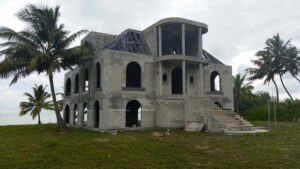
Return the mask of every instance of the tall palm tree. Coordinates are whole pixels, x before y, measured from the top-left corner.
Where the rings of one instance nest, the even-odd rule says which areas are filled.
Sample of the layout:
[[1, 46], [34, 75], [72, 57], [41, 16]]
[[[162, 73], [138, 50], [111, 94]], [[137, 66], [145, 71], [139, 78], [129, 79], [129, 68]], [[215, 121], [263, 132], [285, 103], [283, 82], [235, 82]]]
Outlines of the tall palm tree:
[[44, 90], [47, 88], [42, 85], [38, 85], [40, 86], [34, 85], [36, 86], [32, 88], [33, 90], [33, 95], [29, 93], [24, 93], [24, 95], [28, 97], [28, 101], [26, 102], [21, 102], [19, 108], [20, 106], [20, 116], [26, 115], [26, 114], [30, 112], [30, 114], [34, 120], [37, 116], [38, 118], [38, 124], [41, 124], [40, 114], [43, 108], [44, 109], [50, 110], [52, 107], [52, 105], [50, 101], [48, 101], [46, 100], [52, 96], [47, 92]]
[[4, 56], [4, 60], [0, 64], [0, 77], [4, 78], [13, 77], [11, 84], [15, 83], [21, 77], [26, 77], [34, 72], [41, 73], [46, 73], [49, 79], [50, 87], [58, 126], [65, 129], [66, 125], [60, 113], [56, 98], [53, 77], [55, 72], [59, 72], [61, 70], [72, 69], [72, 66], [80, 64], [80, 63], [84, 56], [92, 54], [92, 48], [87, 42], [78, 47], [68, 48], [76, 38], [88, 31], [84, 30], [81, 30], [69, 36], [69, 32], [65, 30], [63, 24], [58, 24], [58, 20], [60, 15], [59, 10], [59, 5], [53, 8], [45, 7], [40, 7], [30, 4], [18, 13], [17, 12], [17, 17], [22, 21], [26, 23], [27, 27], [25, 30], [18, 32], [6, 27], [0, 27], [0, 38], [1, 38], [7, 41], [1, 44], [0, 46], [4, 48], [0, 51], [0, 56]]
[[[289, 40], [286, 42], [285, 42], [280, 38], [279, 34], [276, 35], [266, 41], [266, 45], [265, 50], [268, 54], [272, 61], [271, 61], [273, 66], [273, 70], [279, 75], [281, 83], [289, 97], [293, 100], [293, 98], [289, 91], [287, 89], [284, 83], [282, 78], [285, 73], [289, 71], [290, 68], [288, 67], [289, 63], [292, 59], [294, 54], [293, 48], [290, 43], [291, 40]], [[297, 57], [297, 52], [296, 55]]]
[[240, 76], [242, 75], [238, 74], [237, 75], [233, 77], [234, 81], [233, 89], [234, 93], [235, 104], [236, 106], [236, 110], [239, 115], [240, 111], [240, 102], [242, 97], [248, 97], [255, 96], [252, 93], [253, 88], [254, 88], [251, 84], [251, 82], [245, 83], [246, 77], [246, 75]]
[[245, 69], [249, 72], [250, 76], [247, 78], [252, 81], [255, 80], [264, 79], [264, 84], [267, 84], [271, 82], [269, 81], [272, 81], [275, 87], [276, 93], [276, 99], [278, 103], [279, 101], [279, 96], [278, 87], [276, 81], [274, 80], [275, 78], [276, 72], [274, 69], [274, 62], [272, 62], [272, 58], [270, 57], [269, 53], [263, 50], [264, 51], [258, 51], [255, 56], [259, 57], [255, 60], [251, 60], [251, 61], [256, 67]]

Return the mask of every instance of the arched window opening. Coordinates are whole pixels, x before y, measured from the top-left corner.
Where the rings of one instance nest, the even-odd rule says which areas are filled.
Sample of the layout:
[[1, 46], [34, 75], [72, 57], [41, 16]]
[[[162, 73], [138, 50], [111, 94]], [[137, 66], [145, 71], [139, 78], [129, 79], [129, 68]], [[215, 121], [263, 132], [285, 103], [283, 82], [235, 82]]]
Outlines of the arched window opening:
[[78, 123], [78, 111], [77, 104], [75, 104], [74, 107], [74, 125], [77, 125]]
[[78, 72], [75, 77], [75, 93], [78, 93], [79, 91], [79, 77]]
[[163, 82], [167, 82], [167, 75], [168, 74], [164, 73], [162, 78], [163, 80]]
[[194, 84], [194, 77], [192, 76], [190, 76], [190, 80], [189, 78], [190, 84]]
[[128, 102], [126, 108], [126, 127], [141, 127], [141, 122], [142, 114], [141, 103], [136, 100], [132, 100]]
[[98, 101], [95, 101], [94, 106], [94, 121], [95, 119], [94, 123], [95, 121], [94, 126], [95, 128], [99, 128], [100, 124], [99, 126], [100, 118], [100, 106]]
[[183, 94], [182, 76], [182, 69], [178, 67], [175, 67], [172, 71], [172, 76], [171, 74], [172, 80], [172, 94]]
[[70, 109], [68, 105], [65, 106], [64, 115], [64, 119], [66, 124], [69, 124], [70, 122]]
[[210, 82], [211, 84], [211, 91], [214, 92], [220, 92], [221, 90], [221, 84], [220, 75], [217, 71], [213, 71], [211, 74]]
[[89, 74], [88, 69], [85, 69], [84, 76], [83, 90], [86, 91], [90, 90], [89, 89]]
[[88, 120], [87, 118], [88, 114], [88, 110], [87, 103], [84, 103], [83, 106], [83, 114], [82, 112], [83, 119], [82, 117], [83, 122], [83, 126], [87, 126]]
[[139, 88], [141, 87], [141, 68], [139, 64], [135, 62], [131, 62], [127, 65], [126, 72], [126, 87], [130, 87]]
[[65, 96], [67, 96], [71, 95], [71, 81], [69, 77], [66, 82], [65, 89]]
[[96, 87], [99, 88], [101, 87], [101, 68], [100, 63], [97, 63], [96, 66], [95, 70], [96, 68]]

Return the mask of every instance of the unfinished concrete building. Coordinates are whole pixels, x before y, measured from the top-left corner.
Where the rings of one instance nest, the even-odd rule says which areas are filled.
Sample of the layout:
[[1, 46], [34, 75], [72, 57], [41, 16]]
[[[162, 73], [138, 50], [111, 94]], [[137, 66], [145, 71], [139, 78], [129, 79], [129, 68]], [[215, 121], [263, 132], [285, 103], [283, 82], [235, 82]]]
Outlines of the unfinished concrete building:
[[217, 132], [235, 130], [253, 130], [252, 125], [237, 114], [233, 112], [232, 67], [224, 64], [205, 50], [204, 51], [202, 38], [209, 28], [206, 24], [181, 18], [167, 18], [159, 21], [142, 31], [128, 29], [118, 35], [114, 35], [95, 32], [90, 32], [81, 42], [87, 41], [91, 43], [95, 50], [94, 56], [88, 58], [79, 66], [65, 74], [64, 119], [68, 125], [104, 130], [136, 127], [147, 128], [159, 127], [166, 128], [186, 128], [190, 125], [197, 124], [212, 132]]

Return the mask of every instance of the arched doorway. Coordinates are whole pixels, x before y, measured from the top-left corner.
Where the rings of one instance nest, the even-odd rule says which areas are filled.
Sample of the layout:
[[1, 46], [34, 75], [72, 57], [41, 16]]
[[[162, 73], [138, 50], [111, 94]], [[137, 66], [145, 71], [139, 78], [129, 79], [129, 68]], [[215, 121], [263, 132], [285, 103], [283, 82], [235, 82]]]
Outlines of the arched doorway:
[[94, 126], [95, 128], [99, 128], [100, 124], [99, 126], [100, 116], [100, 106], [98, 101], [95, 101], [94, 106]]
[[182, 69], [179, 67], [175, 67], [172, 71], [171, 75], [172, 77], [172, 94], [183, 94], [182, 78]]
[[140, 88], [141, 86], [141, 68], [139, 64], [135, 62], [131, 62], [127, 65], [126, 70], [126, 87], [131, 87]]
[[83, 107], [82, 111], [83, 109], [82, 116], [82, 121], [83, 123], [82, 122], [83, 126], [87, 126], [88, 121], [87, 117], [88, 119], [88, 110], [87, 103], [85, 103], [84, 102]]
[[69, 124], [70, 122], [70, 109], [68, 105], [65, 106], [64, 115], [64, 119], [66, 124]]
[[77, 125], [78, 123], [78, 113], [77, 104], [75, 104], [74, 107], [74, 125]]
[[126, 108], [126, 127], [141, 127], [141, 115], [142, 117], [141, 110], [141, 106], [140, 102], [139, 102], [136, 100], [132, 100], [128, 102]]

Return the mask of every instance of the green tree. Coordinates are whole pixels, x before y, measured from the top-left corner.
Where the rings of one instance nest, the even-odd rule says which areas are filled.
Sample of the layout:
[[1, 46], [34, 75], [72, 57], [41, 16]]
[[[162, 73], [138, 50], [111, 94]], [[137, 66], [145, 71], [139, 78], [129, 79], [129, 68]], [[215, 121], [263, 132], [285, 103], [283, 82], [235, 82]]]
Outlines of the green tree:
[[276, 91], [276, 99], [278, 103], [279, 101], [279, 95], [278, 88], [277, 84], [275, 80], [276, 71], [274, 70], [275, 64], [276, 63], [272, 62], [272, 59], [267, 51], [263, 50], [264, 51], [258, 51], [255, 56], [259, 57], [255, 60], [251, 60], [251, 61], [256, 67], [246, 69], [249, 73], [250, 76], [247, 78], [250, 80], [257, 80], [264, 79], [264, 84], [268, 84], [271, 80], [272, 81], [275, 87]]
[[4, 78], [13, 77], [11, 84], [15, 83], [21, 77], [26, 77], [34, 72], [41, 73], [46, 73], [49, 79], [50, 87], [57, 121], [57, 125], [61, 128], [65, 128], [66, 125], [60, 113], [56, 98], [53, 77], [55, 72], [59, 72], [61, 70], [72, 69], [72, 66], [79, 65], [84, 56], [92, 54], [92, 47], [86, 42], [80, 46], [71, 48], [69, 47], [76, 38], [88, 31], [84, 30], [81, 30], [69, 36], [69, 32], [65, 30], [63, 24], [58, 24], [58, 20], [60, 15], [59, 6], [53, 8], [45, 7], [40, 7], [30, 4], [18, 13], [17, 16], [20, 20], [26, 23], [27, 27], [25, 30], [18, 32], [6, 27], [0, 27], [0, 38], [7, 40], [0, 45], [4, 49], [0, 51], [0, 55], [4, 56], [4, 60], [0, 63], [0, 77]]
[[297, 49], [290, 44], [290, 40], [286, 41], [286, 42], [281, 39], [279, 35], [279, 33], [266, 41], [266, 46], [264, 50], [267, 54], [267, 56], [271, 59], [272, 65], [271, 63], [272, 68], [275, 72], [275, 73], [279, 75], [281, 83], [284, 88], [284, 89], [291, 99], [292, 100], [294, 100], [292, 96], [285, 85], [283, 81], [283, 76], [286, 72], [290, 72], [293, 73], [292, 75], [296, 73], [291, 63], [296, 56], [297, 58]]
[[234, 93], [234, 97], [236, 110], [237, 113], [240, 113], [240, 106], [241, 98], [247, 97], [251, 97], [253, 96], [252, 91], [254, 87], [251, 84], [251, 82], [245, 83], [246, 75], [240, 76], [242, 75], [238, 74], [237, 75], [233, 77], [234, 81], [233, 89]]
[[53, 109], [50, 101], [48, 101], [46, 100], [52, 96], [47, 92], [44, 90], [47, 88], [42, 85], [38, 85], [40, 86], [34, 85], [36, 86], [32, 88], [33, 90], [33, 95], [29, 93], [24, 93], [24, 95], [28, 97], [28, 101], [26, 102], [21, 102], [19, 108], [20, 106], [20, 116], [26, 115], [26, 114], [30, 112], [30, 114], [34, 120], [37, 116], [38, 118], [38, 124], [41, 124], [40, 114], [43, 108], [44, 109], [50, 110]]

